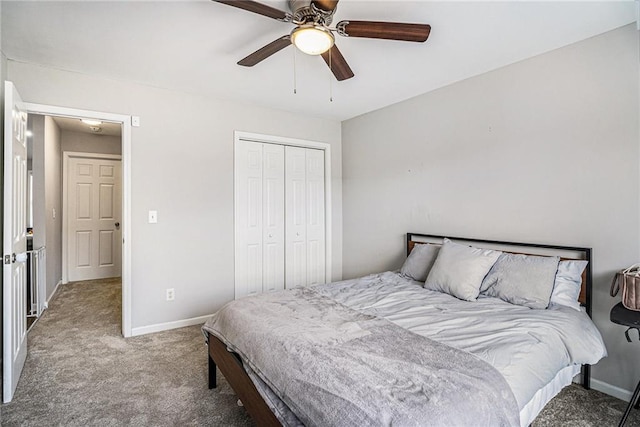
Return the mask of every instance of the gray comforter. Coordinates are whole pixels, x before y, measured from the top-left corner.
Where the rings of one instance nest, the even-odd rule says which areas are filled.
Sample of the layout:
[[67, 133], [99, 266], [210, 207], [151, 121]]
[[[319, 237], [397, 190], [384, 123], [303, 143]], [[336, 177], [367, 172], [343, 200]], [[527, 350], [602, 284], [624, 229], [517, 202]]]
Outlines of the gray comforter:
[[301, 422], [308, 426], [413, 426], [422, 425], [445, 426], [499, 426], [520, 424], [518, 407], [512, 392], [504, 379], [495, 368], [473, 355], [415, 334], [384, 319], [360, 313], [322, 295], [311, 287], [266, 294], [241, 299], [228, 303], [204, 325], [203, 330], [218, 337], [242, 357], [246, 367], [271, 390], [261, 392], [284, 425], [297, 423], [294, 417], [285, 418], [274, 401], [281, 400]]

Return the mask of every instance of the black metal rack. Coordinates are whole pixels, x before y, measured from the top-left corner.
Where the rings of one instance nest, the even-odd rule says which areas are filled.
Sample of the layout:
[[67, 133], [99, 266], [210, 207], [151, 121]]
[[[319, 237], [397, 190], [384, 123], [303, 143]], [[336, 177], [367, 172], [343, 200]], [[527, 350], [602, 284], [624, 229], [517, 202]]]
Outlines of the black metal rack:
[[[640, 312], [627, 309], [623, 305], [621, 301], [611, 309], [610, 316], [610, 320], [614, 323], [629, 327], [625, 333], [627, 340], [631, 342], [628, 332], [631, 330], [635, 330], [640, 332]], [[625, 423], [629, 415], [632, 408], [640, 409], [640, 381], [639, 381], [620, 422], [618, 427], [622, 427]]]

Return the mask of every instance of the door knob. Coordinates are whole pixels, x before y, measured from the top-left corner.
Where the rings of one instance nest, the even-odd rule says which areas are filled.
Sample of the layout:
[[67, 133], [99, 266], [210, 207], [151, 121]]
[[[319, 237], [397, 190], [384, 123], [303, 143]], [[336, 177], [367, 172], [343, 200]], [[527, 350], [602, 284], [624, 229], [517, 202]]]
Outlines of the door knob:
[[117, 222], [115, 224], [116, 229], [119, 229], [120, 228], [120, 224], [121, 223]]
[[27, 253], [25, 252], [21, 252], [23, 253], [13, 254], [14, 258], [14, 262], [25, 263], [27, 260]]

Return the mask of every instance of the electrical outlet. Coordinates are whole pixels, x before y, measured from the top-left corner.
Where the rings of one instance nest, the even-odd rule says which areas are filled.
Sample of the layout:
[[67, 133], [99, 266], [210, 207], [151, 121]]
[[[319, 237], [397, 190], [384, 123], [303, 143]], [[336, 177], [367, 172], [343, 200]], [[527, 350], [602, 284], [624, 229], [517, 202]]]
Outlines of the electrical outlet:
[[170, 289], [166, 289], [166, 300], [169, 301], [173, 301], [175, 298], [175, 292], [174, 288], [168, 288]]

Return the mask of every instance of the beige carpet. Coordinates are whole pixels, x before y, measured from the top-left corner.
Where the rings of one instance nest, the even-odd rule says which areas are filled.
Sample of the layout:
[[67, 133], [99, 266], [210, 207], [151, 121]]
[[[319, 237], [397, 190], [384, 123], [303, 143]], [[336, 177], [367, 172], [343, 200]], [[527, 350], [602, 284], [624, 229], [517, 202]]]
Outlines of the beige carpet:
[[42, 317], [28, 335], [28, 357], [13, 402], [2, 406], [2, 426], [123, 426], [190, 426], [241, 426], [252, 425], [243, 408], [237, 406], [235, 397], [224, 379], [219, 379], [219, 387], [213, 391], [207, 388], [207, 353], [200, 327], [195, 326], [154, 334], [125, 339], [120, 335], [121, 293], [119, 279], [70, 283], [61, 287]]
[[[0, 422], [4, 426], [252, 426], [243, 408], [237, 406], [235, 397], [222, 375], [218, 374], [218, 389], [207, 390], [207, 361], [206, 350], [199, 326], [185, 328], [126, 339], [120, 336], [121, 301], [119, 280], [103, 280], [74, 283], [62, 286], [52, 301], [48, 309], [29, 334], [29, 354], [13, 402], [1, 406]], [[616, 426], [627, 403], [592, 390], [587, 391], [578, 386], [570, 386], [550, 402], [534, 423], [534, 427], [559, 426], [576, 426], [593, 427]], [[626, 426], [640, 426], [640, 411], [634, 410]]]

